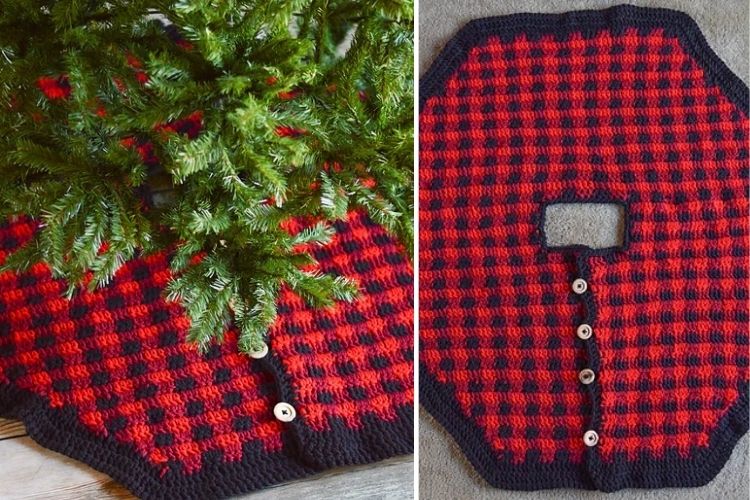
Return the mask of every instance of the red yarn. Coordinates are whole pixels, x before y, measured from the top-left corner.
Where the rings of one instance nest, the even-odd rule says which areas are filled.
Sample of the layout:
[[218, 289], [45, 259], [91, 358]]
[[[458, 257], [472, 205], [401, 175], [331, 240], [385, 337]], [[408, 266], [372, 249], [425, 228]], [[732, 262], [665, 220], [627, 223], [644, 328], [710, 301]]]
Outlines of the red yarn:
[[279, 137], [287, 137], [296, 138], [301, 136], [307, 133], [306, 130], [288, 126], [280, 125], [276, 127], [275, 132]]
[[63, 75], [55, 78], [53, 77], [44, 76], [37, 79], [37, 85], [47, 98], [51, 100], [58, 100], [67, 99], [71, 94], [71, 89], [68, 78], [67, 76]]

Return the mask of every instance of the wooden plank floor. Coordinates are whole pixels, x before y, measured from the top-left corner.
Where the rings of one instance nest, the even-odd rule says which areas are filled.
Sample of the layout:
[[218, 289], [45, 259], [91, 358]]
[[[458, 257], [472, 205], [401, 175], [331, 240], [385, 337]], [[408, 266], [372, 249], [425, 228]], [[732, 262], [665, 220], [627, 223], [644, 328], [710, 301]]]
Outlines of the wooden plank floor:
[[[0, 500], [29, 499], [72, 500], [130, 499], [134, 498], [124, 488], [104, 474], [96, 471], [79, 462], [41, 447], [28, 436], [23, 425], [18, 422], [0, 419]], [[413, 456], [405, 456], [392, 459], [369, 465], [336, 469], [308, 478], [280, 485], [240, 497], [255, 500], [294, 500], [343, 499], [413, 499]]]

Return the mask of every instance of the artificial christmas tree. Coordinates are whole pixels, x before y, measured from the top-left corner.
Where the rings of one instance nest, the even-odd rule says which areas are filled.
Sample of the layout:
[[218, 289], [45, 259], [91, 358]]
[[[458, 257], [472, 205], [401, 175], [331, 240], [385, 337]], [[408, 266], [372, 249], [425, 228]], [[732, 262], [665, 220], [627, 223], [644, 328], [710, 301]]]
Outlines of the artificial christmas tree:
[[174, 276], [168, 285], [169, 297], [183, 304], [191, 322], [189, 339], [205, 349], [233, 321], [239, 333], [239, 350], [256, 351], [276, 317], [276, 298], [284, 285], [314, 304], [327, 305], [338, 299], [353, 300], [357, 294], [357, 281], [318, 271], [308, 248], [329, 242], [333, 234], [331, 223], [358, 207], [412, 248], [412, 1], [385, 0], [359, 1], [329, 0], [127, 2], [23, 1], [0, 2], [0, 176], [0, 216], [31, 216], [37, 228], [31, 241], [5, 259], [4, 270], [26, 271], [36, 262], [46, 262], [55, 278], [65, 279], [69, 297], [86, 284], [90, 290], [109, 283], [124, 263], [143, 253], [168, 250]]

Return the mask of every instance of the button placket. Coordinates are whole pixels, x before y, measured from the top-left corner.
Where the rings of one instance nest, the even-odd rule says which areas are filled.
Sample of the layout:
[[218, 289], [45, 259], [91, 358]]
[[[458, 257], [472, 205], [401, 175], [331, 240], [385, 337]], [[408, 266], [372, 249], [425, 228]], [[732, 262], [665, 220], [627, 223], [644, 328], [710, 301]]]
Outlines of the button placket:
[[[272, 408], [273, 416], [279, 421], [286, 423], [294, 421], [297, 416], [297, 410], [293, 405], [283, 399], [294, 398], [290, 389], [280, 378], [276, 377], [278, 383], [277, 388], [279, 398], [283, 400], [279, 402]], [[266, 369], [274, 373], [279, 373], [280, 369], [279, 360], [269, 356], [270, 348], [268, 343], [262, 342], [257, 349], [247, 353], [249, 357], [259, 363]]]
[[600, 398], [597, 385], [598, 355], [596, 344], [592, 339], [593, 335], [593, 322], [595, 314], [593, 300], [592, 290], [590, 286], [586, 256], [581, 255], [576, 260], [579, 276], [571, 282], [571, 290], [579, 299], [584, 308], [584, 312], [582, 320], [575, 329], [575, 334], [578, 339], [585, 341], [583, 345], [588, 355], [589, 366], [581, 369], [577, 374], [579, 382], [587, 388], [587, 392], [591, 400], [593, 412], [589, 417], [589, 427], [582, 435], [583, 444], [588, 448], [596, 447], [600, 441], [600, 436], [597, 430], [600, 424], [600, 420], [598, 404]]

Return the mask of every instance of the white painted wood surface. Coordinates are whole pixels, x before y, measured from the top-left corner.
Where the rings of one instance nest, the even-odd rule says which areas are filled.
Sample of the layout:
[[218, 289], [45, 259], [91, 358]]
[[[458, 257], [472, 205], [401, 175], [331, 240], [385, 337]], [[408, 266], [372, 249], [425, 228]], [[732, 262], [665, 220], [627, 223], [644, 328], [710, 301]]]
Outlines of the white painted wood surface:
[[[0, 500], [32, 499], [57, 500], [84, 500], [129, 499], [133, 498], [125, 489], [107, 476], [79, 462], [41, 447], [28, 437], [22, 424], [8, 420], [0, 419]], [[350, 500], [359, 499], [400, 500], [413, 498], [413, 456], [405, 456], [392, 459], [369, 465], [336, 469], [316, 476], [280, 485], [240, 497], [255, 500], [310, 500], [337, 499]]]

